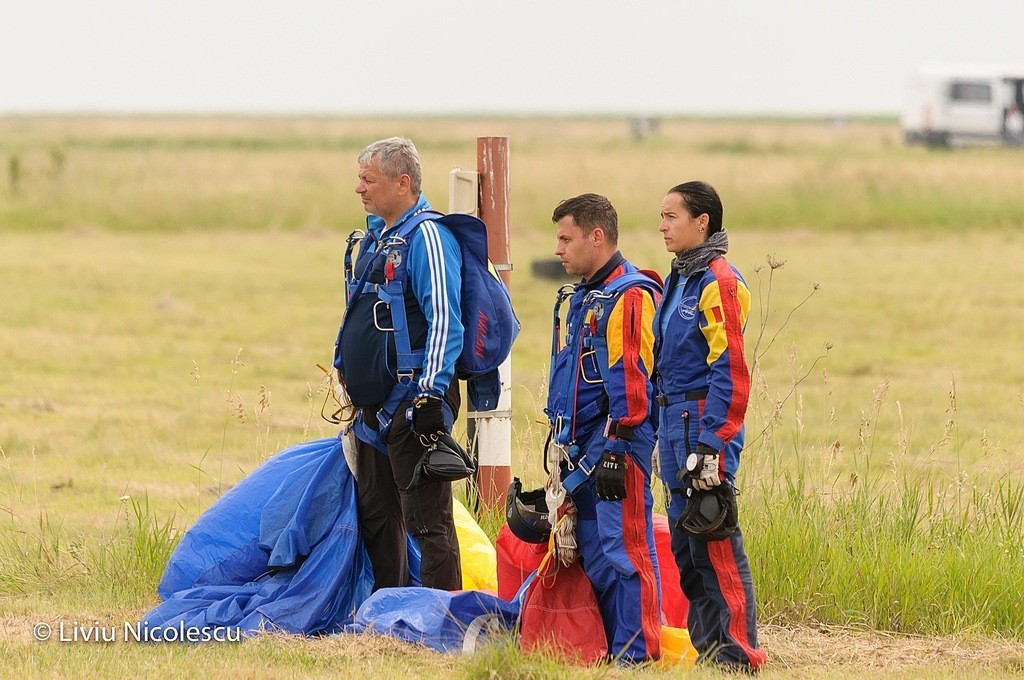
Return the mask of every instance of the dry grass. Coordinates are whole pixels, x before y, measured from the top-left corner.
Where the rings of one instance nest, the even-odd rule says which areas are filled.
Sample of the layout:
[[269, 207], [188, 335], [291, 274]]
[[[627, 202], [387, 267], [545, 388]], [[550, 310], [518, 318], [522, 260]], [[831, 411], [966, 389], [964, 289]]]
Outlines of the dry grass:
[[1024, 643], [987, 638], [914, 636], [855, 629], [813, 627], [790, 627], [767, 625], [760, 628], [763, 645], [769, 655], [770, 675], [795, 678], [848, 677], [972, 677], [1020, 677], [1024, 672]]
[[[142, 671], [146, 677], [208, 677], [212, 672], [231, 677], [256, 678], [305, 678], [309, 677], [386, 678], [405, 676], [428, 678], [450, 678], [460, 664], [459, 656], [441, 654], [425, 648], [384, 637], [343, 635], [323, 638], [307, 638], [279, 635], [258, 636], [239, 644], [226, 643], [218, 645], [142, 644], [121, 641], [110, 644], [37, 642], [32, 639], [32, 628], [40, 620], [57, 623], [58, 618], [6, 616], [0, 619], [0, 673], [6, 677], [124, 677], [128, 673]], [[101, 625], [123, 625], [123, 621], [100, 617]], [[79, 616], [78, 621], [85, 623], [94, 620]]]
[[328, 229], [360, 220], [360, 206], [354, 198], [354, 156], [368, 140], [397, 133], [414, 138], [425, 160], [424, 188], [435, 201], [447, 194], [448, 171], [454, 166], [475, 167], [475, 137], [482, 135], [508, 135], [512, 141], [512, 221], [520, 229], [546, 226], [552, 207], [563, 197], [586, 191], [606, 192], [618, 209], [624, 229], [652, 226], [662, 192], [677, 182], [699, 176], [713, 182], [725, 196], [729, 223], [747, 228], [832, 230], [919, 227], [1007, 226], [1024, 222], [1024, 210], [1007, 200], [1024, 180], [1024, 170], [1011, 149], [977, 149], [953, 154], [903, 148], [898, 126], [889, 121], [855, 121], [835, 127], [818, 120], [787, 121], [668, 119], [657, 137], [632, 140], [625, 119], [503, 118], [360, 119], [356, 118], [0, 118], [4, 151], [19, 158], [22, 178], [18, 197], [0, 190], [0, 220], [23, 229], [92, 225], [126, 231], [200, 229]]
[[[269, 635], [251, 639], [229, 650], [181, 645], [143, 646], [120, 642], [111, 645], [39, 643], [32, 639], [32, 626], [40, 620], [55, 622], [60, 618], [34, 614], [0, 616], [0, 650], [4, 650], [0, 671], [31, 677], [46, 668], [71, 677], [88, 667], [100, 669], [99, 677], [112, 677], [101, 668], [148, 657], [146, 665], [152, 672], [186, 675], [201, 668], [218, 666], [235, 677], [363, 677], [400, 675], [435, 678], [474, 677], [468, 658], [448, 655], [386, 637], [344, 635], [322, 638]], [[761, 642], [769, 656], [769, 664], [760, 677], [771, 678], [1024, 677], [1024, 643], [987, 638], [910, 636], [855, 629], [762, 625]], [[638, 673], [605, 668], [584, 671], [564, 668], [553, 674], [530, 675], [507, 669], [517, 677], [675, 677], [679, 672], [648, 670]], [[78, 621], [98, 620], [109, 626], [112, 619], [96, 612], [94, 616], [79, 615]], [[721, 675], [711, 670], [693, 671], [699, 677]], [[73, 662], [76, 654], [87, 659], [84, 667]], [[499, 672], [489, 677], [506, 677]]]

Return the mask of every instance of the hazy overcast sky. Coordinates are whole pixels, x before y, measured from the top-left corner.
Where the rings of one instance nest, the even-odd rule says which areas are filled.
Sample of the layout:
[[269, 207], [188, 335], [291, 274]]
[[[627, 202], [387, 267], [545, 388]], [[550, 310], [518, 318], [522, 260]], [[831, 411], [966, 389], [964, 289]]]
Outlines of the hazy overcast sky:
[[329, 1], [201, 0], [8, 0], [0, 14], [0, 113], [33, 111], [361, 113], [475, 112], [694, 113], [897, 113], [902, 106], [906, 79], [919, 62], [1024, 62], [1024, 3], [1020, 0], [743, 0], [695, 3], [690, 1], [514, 0], [507, 2], [440, 0]]

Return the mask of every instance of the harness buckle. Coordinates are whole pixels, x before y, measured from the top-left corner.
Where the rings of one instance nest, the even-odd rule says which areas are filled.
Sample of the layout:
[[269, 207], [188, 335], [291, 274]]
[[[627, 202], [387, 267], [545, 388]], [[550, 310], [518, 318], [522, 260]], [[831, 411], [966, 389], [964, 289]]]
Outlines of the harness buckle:
[[[597, 363], [596, 353], [596, 349], [595, 350], [592, 346], [580, 355], [580, 376], [584, 383], [592, 385], [599, 385], [604, 383], [603, 377], [600, 374], [600, 368]], [[596, 380], [588, 378], [586, 370], [584, 370], [584, 361], [590, 357], [594, 357], [594, 365], [598, 367], [598, 372], [599, 376]]]
[[556, 415], [553, 426], [553, 438], [555, 443], [562, 446], [567, 446], [566, 441], [569, 437], [568, 427], [566, 425], [566, 419], [564, 413], [560, 413]]
[[584, 298], [583, 305], [585, 307], [592, 305], [594, 302], [613, 299], [619, 293], [606, 293], [601, 290], [590, 291]]
[[395, 331], [394, 327], [382, 327], [381, 322], [378, 317], [378, 309], [380, 305], [384, 305], [386, 314], [390, 317], [390, 308], [388, 304], [382, 300], [378, 300], [374, 305], [373, 310], [373, 322], [376, 329], [382, 332], [393, 332]]

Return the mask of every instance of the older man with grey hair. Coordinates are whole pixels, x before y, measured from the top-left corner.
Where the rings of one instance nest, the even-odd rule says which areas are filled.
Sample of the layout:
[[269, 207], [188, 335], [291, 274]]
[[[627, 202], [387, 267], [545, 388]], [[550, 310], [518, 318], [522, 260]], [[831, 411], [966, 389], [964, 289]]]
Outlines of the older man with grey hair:
[[[422, 553], [421, 580], [424, 586], [456, 591], [462, 587], [458, 541], [454, 526], [451, 484], [421, 477], [413, 484], [414, 470], [429, 443], [448, 432], [461, 403], [454, 368], [462, 348], [461, 295], [461, 250], [451, 231], [430, 219], [422, 220], [405, 239], [397, 236], [420, 213], [431, 209], [421, 190], [422, 170], [418, 153], [411, 140], [394, 137], [369, 144], [358, 156], [358, 179], [355, 189], [368, 215], [354, 266], [346, 281], [348, 307], [337, 338], [334, 364], [354, 406], [359, 410], [352, 428], [356, 438], [356, 469], [361, 531], [374, 570], [375, 589], [409, 585], [407, 531], [415, 537]], [[378, 290], [399, 276], [406, 282], [402, 300], [384, 300]]]

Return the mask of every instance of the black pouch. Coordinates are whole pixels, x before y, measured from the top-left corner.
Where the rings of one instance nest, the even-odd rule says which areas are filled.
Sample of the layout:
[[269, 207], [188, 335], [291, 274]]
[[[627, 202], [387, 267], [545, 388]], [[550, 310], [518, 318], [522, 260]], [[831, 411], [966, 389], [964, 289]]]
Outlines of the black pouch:
[[471, 456], [449, 434], [445, 434], [427, 448], [415, 467], [410, 485], [411, 489], [421, 484], [425, 478], [436, 482], [453, 482], [468, 478], [476, 472], [476, 466]]

